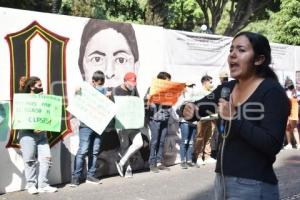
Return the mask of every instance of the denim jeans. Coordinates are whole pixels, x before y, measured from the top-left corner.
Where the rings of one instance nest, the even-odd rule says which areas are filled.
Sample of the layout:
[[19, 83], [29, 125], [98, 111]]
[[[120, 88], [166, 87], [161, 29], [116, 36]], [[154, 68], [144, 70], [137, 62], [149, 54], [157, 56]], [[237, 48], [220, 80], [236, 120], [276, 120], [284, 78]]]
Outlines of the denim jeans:
[[[279, 200], [279, 190], [278, 185], [274, 185], [264, 182], [251, 179], [241, 178], [237, 177], [225, 176], [225, 181], [226, 200], [256, 200], [260, 199], [265, 200]], [[215, 200], [223, 200], [224, 198], [223, 181], [220, 174], [217, 173], [215, 179], [215, 185], [214, 190], [215, 196]]]
[[168, 125], [168, 121], [162, 121], [150, 120], [149, 123], [149, 125], [151, 132], [150, 150], [149, 163], [150, 165], [154, 165], [163, 161], [163, 153], [166, 135], [167, 135]]
[[48, 142], [47, 133], [43, 132], [39, 133], [35, 133], [31, 130], [22, 130], [18, 132], [18, 137], [21, 148], [22, 155], [24, 162], [25, 167], [24, 172], [25, 170], [25, 176], [27, 183], [27, 188], [38, 185], [39, 189], [48, 185], [48, 174], [51, 164], [51, 160], [50, 148]]
[[88, 154], [88, 169], [87, 176], [91, 176], [92, 178], [95, 174], [96, 170], [96, 164], [97, 160], [100, 150], [101, 140], [100, 136], [91, 129], [88, 127], [80, 127], [79, 132], [79, 148], [75, 157], [74, 166], [73, 176], [79, 178], [82, 176], [84, 163], [85, 162], [85, 158]]
[[181, 162], [187, 162], [192, 161], [192, 155], [194, 148], [194, 141], [196, 133], [196, 125], [185, 123], [187, 122], [180, 122], [181, 138], [180, 148], [180, 152]]

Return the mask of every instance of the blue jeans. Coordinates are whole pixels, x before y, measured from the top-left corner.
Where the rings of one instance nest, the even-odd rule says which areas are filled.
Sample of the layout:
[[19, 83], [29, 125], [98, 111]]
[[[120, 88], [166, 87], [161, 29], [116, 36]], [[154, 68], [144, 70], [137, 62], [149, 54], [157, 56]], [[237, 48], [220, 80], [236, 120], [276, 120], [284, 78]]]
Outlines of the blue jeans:
[[168, 125], [168, 121], [162, 121], [150, 120], [149, 123], [149, 125], [151, 132], [150, 150], [149, 163], [151, 165], [156, 165], [157, 163], [161, 163], [163, 159], [163, 153], [166, 135], [167, 135]]
[[192, 154], [194, 150], [194, 141], [196, 133], [196, 125], [189, 124], [185, 122], [181, 122], [180, 125], [181, 135], [180, 152], [181, 162], [191, 162], [192, 160]]
[[91, 176], [92, 178], [95, 174], [96, 170], [96, 164], [97, 160], [100, 150], [101, 140], [100, 135], [96, 133], [91, 129], [87, 127], [80, 127], [79, 132], [79, 148], [75, 157], [74, 166], [73, 176], [78, 178], [81, 177], [85, 160], [85, 158], [88, 154], [88, 169], [87, 176]]
[[37, 186], [37, 182], [39, 188], [46, 187], [48, 184], [48, 174], [51, 164], [51, 159], [50, 148], [48, 142], [47, 133], [43, 132], [39, 133], [33, 133], [33, 130], [22, 130], [18, 132], [18, 137], [21, 148], [22, 155], [24, 162], [25, 167], [24, 172], [25, 170], [25, 176], [27, 183], [27, 188], [33, 186]]
[[[279, 190], [278, 185], [274, 185], [264, 182], [251, 179], [241, 178], [237, 177], [225, 176], [225, 181], [226, 200], [255, 200], [259, 199], [266, 200], [279, 200]], [[215, 196], [214, 200], [224, 200], [223, 179], [222, 181], [221, 175], [217, 173], [215, 179], [215, 185], [214, 190]]]

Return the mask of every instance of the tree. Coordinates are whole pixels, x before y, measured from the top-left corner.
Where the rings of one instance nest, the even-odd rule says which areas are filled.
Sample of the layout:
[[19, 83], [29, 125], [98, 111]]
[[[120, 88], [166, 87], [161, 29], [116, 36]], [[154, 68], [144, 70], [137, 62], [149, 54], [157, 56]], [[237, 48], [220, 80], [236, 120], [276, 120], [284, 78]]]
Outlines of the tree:
[[203, 14], [200, 9], [199, 6], [195, 0], [174, 0], [176, 1], [169, 5], [169, 13], [167, 22], [168, 22], [165, 27], [167, 28], [176, 29], [180, 30], [191, 31], [195, 30], [196, 27], [198, 27], [202, 25], [201, 21], [203, 20]]
[[224, 9], [225, 6], [228, 1], [229, 0], [197, 0], [197, 2], [199, 5], [203, 13], [205, 21], [203, 24], [206, 24], [212, 33], [214, 33], [223, 13]]
[[142, 23], [144, 20], [144, 8], [143, 1], [129, 0], [63, 0], [63, 5], [61, 11], [61, 13], [69, 15], [87, 17], [92, 18], [105, 19], [115, 21], [125, 21], [138, 23]]
[[31, 10], [36, 11], [47, 12], [51, 12], [52, 4], [51, 0], [1, 0], [0, 2], [0, 6], [3, 7], [7, 7], [21, 9]]
[[145, 12], [145, 24], [149, 25], [166, 26], [168, 18], [169, 10], [169, 5], [174, 1], [170, 0], [148, 0], [146, 5]]
[[52, 13], [58, 13], [60, 9], [62, 1], [60, 0], [52, 0]]
[[251, 22], [256, 20], [259, 18], [264, 18], [268, 17], [267, 13], [267, 9], [274, 10], [274, 11], [278, 10], [280, 4], [280, 0], [197, 0], [198, 3], [204, 15], [205, 22], [213, 33], [215, 32], [218, 25], [222, 17], [225, 10], [225, 14], [227, 14], [226, 8], [228, 8], [229, 17], [229, 21], [225, 30], [223, 34], [225, 35], [232, 36], [234, 35], [245, 27]]
[[273, 13], [271, 14], [271, 18], [273, 26], [274, 38], [274, 42], [285, 43], [285, 44], [296, 45], [300, 45], [300, 0], [282, 0], [281, 8], [279, 12], [277, 13]]

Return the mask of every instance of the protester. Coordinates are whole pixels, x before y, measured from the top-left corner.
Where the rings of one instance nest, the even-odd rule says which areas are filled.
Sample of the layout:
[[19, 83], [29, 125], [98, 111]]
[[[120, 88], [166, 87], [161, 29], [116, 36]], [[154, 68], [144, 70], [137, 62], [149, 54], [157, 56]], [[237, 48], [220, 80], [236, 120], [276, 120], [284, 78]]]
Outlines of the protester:
[[21, 76], [19, 80], [19, 89], [18, 87], [19, 92], [22, 92], [24, 90], [26, 78], [25, 76]]
[[[179, 124], [181, 136], [180, 147], [180, 154], [181, 164], [180, 164], [182, 169], [186, 169], [189, 167], [198, 167], [200, 166], [196, 163], [192, 162], [192, 156], [194, 148], [194, 142], [197, 128], [197, 124], [196, 122], [192, 123], [187, 121], [180, 117], [179, 120]], [[179, 99], [175, 106], [176, 110], [177, 111], [178, 111], [177, 107], [183, 103], [186, 102], [193, 102], [197, 100], [198, 95], [194, 88], [195, 88], [195, 84], [191, 83], [186, 83], [186, 88], [182, 95]]]
[[[86, 180], [87, 183], [99, 184], [100, 180], [95, 175], [97, 167], [97, 159], [100, 151], [101, 141], [101, 136], [86, 125], [82, 122], [80, 122], [79, 133], [79, 148], [76, 154], [74, 162], [74, 170], [72, 174], [72, 177], [70, 186], [77, 186], [80, 184], [83, 173], [83, 169], [85, 161], [85, 158], [88, 154], [88, 168]], [[103, 86], [105, 82], [105, 76], [102, 71], [98, 70], [99, 71], [95, 71], [92, 77], [92, 84], [94, 88], [102, 94], [106, 95], [107, 91], [105, 87]], [[81, 94], [76, 94], [79, 95]]]
[[220, 83], [223, 84], [229, 81], [228, 77], [228, 73], [225, 71], [221, 71], [219, 75]]
[[[168, 130], [168, 120], [169, 120], [172, 109], [172, 107], [168, 105], [154, 104], [148, 104], [149, 110], [148, 108], [149, 121], [149, 125], [151, 132], [150, 148], [149, 165], [150, 171], [156, 173], [160, 171], [158, 170], [170, 170], [163, 163], [163, 152], [164, 148], [165, 140]], [[157, 76], [158, 80], [159, 79], [170, 81], [171, 80], [171, 76], [169, 73], [165, 72], [160, 72]], [[149, 91], [150, 93], [150, 89], [149, 88], [146, 94], [145, 98], [148, 99], [150, 98]]]
[[[47, 134], [45, 131], [35, 130], [19, 130], [18, 134], [18, 138], [21, 148], [22, 156], [24, 161], [25, 169], [24, 167], [26, 182], [27, 180], [26, 188], [29, 194], [34, 194], [47, 192], [52, 193], [57, 191], [57, 187], [53, 187], [48, 184], [48, 173], [52, 163], [50, 149], [48, 142]], [[43, 91], [42, 83], [39, 77], [32, 76], [25, 81], [25, 85], [23, 89], [23, 93], [37, 94], [41, 94]]]
[[[132, 155], [136, 152], [141, 148], [142, 148], [143, 144], [142, 134], [140, 129], [121, 129], [117, 131], [120, 139], [120, 142], [121, 158], [119, 162], [115, 162], [117, 170], [121, 177], [123, 177], [124, 175], [124, 166], [127, 164], [125, 173], [125, 177], [128, 178], [128, 177], [132, 177], [132, 169], [130, 163], [126, 164]], [[136, 76], [133, 72], [129, 72], [125, 74], [124, 79], [124, 83], [117, 87], [113, 89], [113, 98], [116, 96], [134, 96], [139, 97], [138, 90], [137, 92], [136, 85]]]
[[263, 199], [274, 200], [279, 199], [278, 181], [276, 177], [272, 166], [276, 159], [276, 155], [282, 147], [289, 110], [289, 102], [284, 90], [279, 83], [276, 75], [270, 67], [271, 59], [271, 49], [268, 40], [263, 36], [259, 34], [250, 32], [241, 32], [234, 37], [230, 49], [230, 53], [228, 57], [228, 61], [231, 77], [236, 79], [218, 87], [209, 95], [194, 104], [189, 103], [182, 107], [183, 115], [187, 120], [196, 120], [199, 116], [203, 116], [207, 115], [207, 111], [212, 112], [217, 112], [217, 107], [222, 118], [219, 124], [225, 127], [222, 133], [222, 140], [216, 167], [215, 192], [215, 199]]
[[300, 149], [299, 133], [297, 128], [298, 120], [298, 113], [299, 107], [296, 92], [293, 82], [290, 80], [286, 83], [285, 88], [286, 86], [286, 92], [290, 102], [291, 107], [290, 114], [290, 115], [288, 119], [286, 131], [286, 135], [287, 145], [283, 148], [286, 150], [290, 150], [294, 147], [292, 145], [292, 141], [293, 135], [296, 142], [296, 149]]
[[[199, 164], [197, 165], [202, 165], [216, 162], [215, 159], [211, 158], [211, 139], [213, 131], [213, 126], [212, 122], [210, 118], [205, 118], [207, 119], [202, 118], [198, 123], [197, 126], [197, 130], [194, 148], [193, 157], [193, 162]], [[208, 75], [204, 75], [201, 79], [202, 88], [199, 92], [199, 98], [201, 93], [202, 94], [201, 98], [211, 93], [213, 88], [212, 81], [212, 77]]]

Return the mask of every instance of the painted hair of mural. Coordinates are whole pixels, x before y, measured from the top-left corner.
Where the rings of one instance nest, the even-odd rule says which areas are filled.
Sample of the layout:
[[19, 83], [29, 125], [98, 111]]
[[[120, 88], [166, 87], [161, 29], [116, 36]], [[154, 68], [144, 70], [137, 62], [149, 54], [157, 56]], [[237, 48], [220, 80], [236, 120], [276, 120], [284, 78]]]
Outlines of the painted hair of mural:
[[84, 80], [91, 81], [92, 74], [99, 69], [104, 72], [107, 82], [108, 87], [117, 85], [121, 83], [124, 76], [128, 71], [132, 71], [137, 72], [137, 63], [139, 59], [138, 47], [135, 32], [131, 24], [106, 21], [94, 19], [90, 19], [83, 29], [78, 61], [79, 68]]

